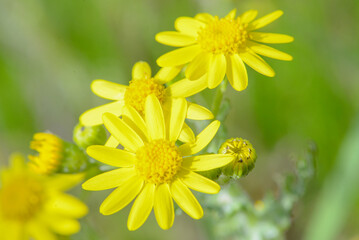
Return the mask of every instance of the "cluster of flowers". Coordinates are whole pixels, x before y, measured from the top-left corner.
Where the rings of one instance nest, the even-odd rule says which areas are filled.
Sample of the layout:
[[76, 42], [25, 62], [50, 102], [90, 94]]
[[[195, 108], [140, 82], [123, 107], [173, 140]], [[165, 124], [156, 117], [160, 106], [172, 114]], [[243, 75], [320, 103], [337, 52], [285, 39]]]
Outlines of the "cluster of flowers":
[[[100, 205], [100, 212], [105, 215], [110, 215], [122, 209], [134, 200], [129, 216], [127, 225], [129, 230], [136, 230], [145, 222], [153, 209], [159, 226], [163, 229], [169, 229], [173, 224], [175, 215], [173, 201], [185, 212], [194, 219], [203, 217], [203, 210], [190, 189], [207, 194], [214, 194], [220, 192], [220, 186], [214, 181], [205, 177], [201, 172], [219, 169], [225, 174], [241, 176], [247, 174], [253, 168], [256, 157], [254, 149], [249, 142], [240, 138], [229, 139], [221, 147], [218, 154], [197, 154], [204, 150], [217, 133], [221, 122], [214, 120], [196, 136], [185, 120], [208, 120], [216, 117], [206, 108], [185, 99], [196, 94], [207, 88], [216, 88], [226, 77], [235, 90], [241, 91], [247, 88], [248, 80], [245, 63], [260, 73], [269, 76], [274, 76], [274, 71], [258, 54], [280, 60], [291, 60], [292, 56], [260, 43], [290, 43], [294, 38], [281, 34], [254, 32], [279, 18], [283, 11], [277, 11], [255, 20], [258, 11], [249, 10], [236, 18], [236, 10], [232, 10], [228, 15], [222, 18], [205, 13], [197, 14], [194, 18], [180, 17], [175, 22], [175, 31], [162, 32], [156, 35], [156, 40], [163, 44], [180, 48], [167, 53], [157, 59], [157, 64], [162, 68], [154, 75], [146, 62], [137, 62], [132, 69], [132, 79], [127, 86], [103, 80], [95, 80], [91, 85], [92, 91], [97, 95], [113, 102], [88, 110], [80, 116], [80, 129], [74, 137], [77, 145], [68, 143], [49, 133], [40, 133], [35, 135], [31, 147], [40, 153], [36, 156], [31, 156], [27, 166], [21, 157], [14, 157], [12, 169], [1, 174], [2, 186], [0, 192], [0, 228], [2, 233], [9, 234], [7, 239], [18, 239], [12, 236], [28, 236], [37, 239], [54, 239], [54, 233], [65, 235], [72, 234], [79, 230], [79, 224], [75, 219], [84, 216], [87, 211], [86, 206], [78, 200], [61, 192], [76, 184], [83, 178], [83, 174], [54, 174], [62, 171], [72, 173], [82, 171], [87, 167], [76, 168], [72, 162], [87, 162], [82, 154], [72, 154], [67, 149], [86, 149], [88, 155], [99, 162], [117, 168], [100, 174], [86, 181], [82, 186], [85, 190], [95, 191], [116, 188]], [[88, 136], [97, 136], [85, 143], [76, 140], [83, 127], [92, 131]], [[185, 68], [185, 78], [173, 83], [171, 82], [180, 72]], [[101, 139], [106, 138], [106, 133], [98, 130], [101, 125], [105, 126], [111, 136], [102, 143]]]

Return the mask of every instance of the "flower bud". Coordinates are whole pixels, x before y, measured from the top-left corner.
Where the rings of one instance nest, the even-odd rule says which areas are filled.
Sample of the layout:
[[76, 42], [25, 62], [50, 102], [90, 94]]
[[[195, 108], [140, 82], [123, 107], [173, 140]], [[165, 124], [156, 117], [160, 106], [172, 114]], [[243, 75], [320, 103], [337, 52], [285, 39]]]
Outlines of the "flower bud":
[[230, 154], [235, 156], [235, 159], [230, 163], [222, 168], [222, 173], [227, 176], [235, 178], [239, 178], [248, 174], [254, 167], [257, 156], [255, 150], [252, 145], [249, 141], [241, 138], [232, 138], [225, 141], [220, 148], [218, 153], [225, 154]]
[[87, 127], [83, 126], [79, 123], [74, 129], [73, 135], [73, 139], [76, 144], [83, 149], [85, 149], [89, 146], [94, 145], [104, 145], [107, 139], [107, 136], [105, 128], [102, 125], [92, 126]]
[[87, 156], [82, 149], [81, 149], [75, 144], [66, 142], [65, 144], [64, 153], [64, 157], [61, 165], [60, 172], [65, 173], [78, 173], [83, 171], [87, 168], [89, 164], [89, 160]]
[[64, 143], [61, 139], [54, 135], [50, 133], [37, 133], [33, 135], [33, 139], [30, 144], [30, 148], [38, 152], [38, 155], [32, 155], [28, 156], [30, 161], [29, 163], [29, 167], [36, 172], [42, 174], [49, 174], [57, 172], [64, 156]]
[[86, 169], [88, 164], [88, 158], [83, 151], [75, 144], [66, 142], [61, 139], [55, 135], [50, 133], [37, 133], [33, 135], [33, 139], [30, 144], [30, 148], [37, 151], [38, 155], [30, 155], [29, 158], [30, 162], [28, 163], [30, 168], [35, 172], [41, 174], [49, 175], [55, 173], [75, 173], [80, 172]]

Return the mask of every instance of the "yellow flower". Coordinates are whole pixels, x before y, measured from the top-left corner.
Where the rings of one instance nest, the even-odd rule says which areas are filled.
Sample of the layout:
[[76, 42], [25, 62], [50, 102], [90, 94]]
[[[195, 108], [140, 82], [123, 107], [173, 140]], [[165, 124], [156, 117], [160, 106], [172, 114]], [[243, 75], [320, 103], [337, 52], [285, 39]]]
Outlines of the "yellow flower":
[[71, 188], [80, 182], [84, 176], [80, 175], [54, 175], [50, 177], [45, 175], [38, 175], [28, 168], [22, 155], [14, 155], [11, 159], [11, 167], [7, 169], [2, 169], [1, 174], [0, 201], [0, 225], [1, 239], [17, 240], [18, 239], [37, 239], [50, 240], [57, 239], [57, 234], [64, 235], [71, 235], [80, 231], [80, 225], [77, 219], [86, 215], [88, 211], [87, 206], [77, 199], [62, 192]]
[[[182, 67], [173, 67], [163, 68], [153, 77], [151, 77], [151, 67], [145, 62], [137, 62], [132, 69], [132, 79], [130, 82], [129, 86], [127, 86], [103, 80], [95, 80], [91, 85], [92, 91], [97, 95], [105, 99], [114, 100], [114, 102], [107, 104], [88, 110], [80, 116], [80, 122], [85, 126], [91, 126], [101, 124], [103, 123], [102, 118], [103, 113], [109, 112], [118, 116], [122, 115], [125, 106], [130, 106], [134, 108], [142, 114], [144, 110], [144, 105], [146, 97], [151, 94], [155, 95], [164, 107], [165, 110], [169, 110], [168, 106], [171, 99], [180, 97], [185, 98], [193, 95], [201, 91], [207, 87], [206, 79], [201, 79], [195, 82], [184, 79], [177, 82], [167, 87], [164, 84], [170, 81], [178, 74]], [[213, 117], [212, 113], [207, 109], [195, 103], [188, 102], [188, 112], [186, 118], [190, 119], [199, 120], [212, 119]], [[186, 132], [188, 136], [187, 139], [180, 139], [186, 141], [190, 141], [189, 137], [193, 136], [192, 132]], [[189, 127], [185, 126], [185, 130], [190, 131]]]
[[61, 139], [54, 135], [50, 133], [37, 133], [33, 135], [33, 139], [30, 144], [30, 148], [38, 152], [38, 156], [31, 156], [33, 155], [28, 156], [30, 160], [29, 167], [36, 172], [42, 174], [48, 174], [55, 173], [59, 167], [64, 156], [64, 143]]
[[272, 68], [257, 54], [276, 59], [288, 61], [292, 60], [291, 56], [285, 53], [260, 43], [288, 43], [293, 41], [293, 37], [282, 34], [253, 32], [269, 24], [281, 16], [283, 12], [278, 10], [256, 20], [257, 10], [250, 10], [237, 17], [235, 8], [226, 17], [222, 18], [205, 13], [197, 14], [194, 18], [186, 17], [180, 17], [175, 22], [176, 31], [161, 32], [156, 35], [156, 40], [161, 43], [167, 45], [181, 48], [167, 53], [158, 58], [157, 64], [162, 67], [171, 67], [189, 63], [185, 73], [187, 78], [191, 80], [196, 80], [206, 74], [209, 89], [217, 87], [226, 75], [230, 83], [235, 90], [240, 91], [246, 89], [248, 82], [248, 78], [245, 63], [258, 72], [272, 78], [275, 74]]
[[233, 160], [233, 156], [226, 154], [212, 154], [192, 156], [200, 151], [212, 140], [220, 125], [219, 121], [214, 121], [201, 132], [192, 143], [186, 143], [180, 146], [175, 146], [186, 116], [187, 103], [184, 98], [172, 99], [171, 113], [164, 115], [160, 102], [155, 95], [151, 94], [146, 98], [144, 120], [134, 109], [130, 107], [132, 113], [131, 117], [134, 121], [132, 125], [127, 124], [124, 120], [110, 113], [105, 113], [103, 118], [105, 126], [112, 135], [124, 146], [124, 150], [97, 145], [91, 146], [87, 149], [89, 155], [100, 162], [119, 168], [94, 177], [83, 184], [83, 189], [95, 191], [116, 188], [104, 201], [100, 207], [100, 212], [105, 215], [113, 214], [123, 208], [136, 198], [132, 206], [127, 225], [130, 230], [136, 230], [145, 222], [153, 208], [159, 226], [164, 229], [168, 229], [173, 225], [174, 217], [173, 198], [179, 206], [190, 216], [195, 219], [202, 218], [203, 210], [189, 188], [203, 193], [214, 194], [220, 190], [220, 185], [194, 172], [195, 171], [204, 171], [224, 166]]

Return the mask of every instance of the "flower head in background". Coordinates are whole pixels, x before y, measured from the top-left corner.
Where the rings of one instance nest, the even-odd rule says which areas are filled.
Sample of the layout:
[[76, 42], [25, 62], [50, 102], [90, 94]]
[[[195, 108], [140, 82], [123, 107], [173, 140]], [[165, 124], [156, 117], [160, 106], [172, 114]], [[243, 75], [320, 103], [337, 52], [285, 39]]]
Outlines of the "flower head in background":
[[30, 148], [38, 152], [38, 155], [32, 155], [28, 156], [30, 160], [29, 167], [38, 173], [43, 174], [48, 174], [55, 173], [58, 169], [61, 164], [62, 160], [64, 157], [64, 142], [60, 138], [53, 134], [49, 133], [37, 133], [33, 135], [33, 139], [30, 144]]
[[189, 188], [203, 193], [214, 194], [220, 190], [220, 185], [194, 172], [197, 171], [204, 171], [224, 166], [233, 160], [233, 156], [222, 154], [211, 154], [195, 156], [189, 156], [199, 152], [212, 140], [219, 127], [220, 122], [214, 121], [205, 128], [196, 138], [194, 142], [176, 146], [176, 142], [180, 134], [187, 112], [187, 103], [185, 99], [181, 98], [171, 100], [172, 106], [169, 114], [165, 116], [159, 99], [152, 93], [146, 99], [144, 109], [145, 120], [133, 107], [129, 107], [133, 124], [128, 124], [122, 119], [110, 113], [105, 113], [103, 117], [105, 126], [112, 135], [124, 146], [124, 150], [102, 146], [91, 146], [86, 150], [90, 156], [101, 162], [119, 168], [101, 174], [90, 179], [83, 184], [83, 189], [95, 191], [116, 188], [104, 201], [100, 207], [100, 212], [105, 215], [110, 215], [122, 209], [135, 199], [128, 220], [128, 228], [133, 231], [140, 227], [146, 220], [153, 209], [159, 226], [164, 229], [168, 229], [173, 225], [174, 217], [173, 199], [191, 217], [197, 219], [202, 218], [203, 210]]
[[[140, 114], [143, 114], [146, 97], [151, 94], [154, 94], [166, 110], [171, 99], [180, 97], [185, 98], [193, 95], [205, 89], [207, 86], [205, 79], [201, 79], [197, 82], [190, 81], [186, 79], [181, 80], [167, 87], [163, 85], [173, 79], [180, 71], [182, 67], [174, 67], [162, 68], [153, 78], [152, 75], [150, 66], [145, 62], [137, 62], [132, 69], [132, 79], [130, 82], [129, 86], [127, 86], [103, 80], [95, 80], [91, 85], [92, 91], [97, 95], [106, 99], [113, 100], [114, 102], [107, 104], [88, 110], [80, 116], [81, 125], [88, 126], [98, 125], [103, 123], [102, 118], [103, 113], [109, 112], [117, 116], [123, 115], [125, 105], [135, 108]], [[190, 119], [199, 120], [212, 119], [213, 117], [212, 113], [207, 109], [197, 104], [188, 102], [188, 112], [186, 118]], [[193, 136], [193, 132], [187, 134]], [[183, 141], [190, 141], [188, 138]], [[186, 125], [186, 130], [191, 130], [187, 127]]]
[[264, 43], [276, 44], [281, 43], [288, 43], [293, 41], [293, 37], [282, 34], [255, 32], [257, 30], [269, 24], [281, 16], [283, 12], [278, 10], [256, 20], [257, 10], [250, 10], [237, 17], [235, 8], [226, 17], [222, 18], [205, 13], [197, 14], [194, 18], [188, 17], [179, 17], [175, 22], [176, 31], [161, 32], [156, 35], [156, 40], [161, 43], [167, 45], [182, 48], [166, 53], [157, 59], [158, 65], [162, 67], [171, 67], [189, 63], [185, 72], [187, 79], [194, 80], [198, 79], [206, 75], [209, 89], [217, 87], [226, 75], [230, 83], [235, 90], [240, 91], [246, 89], [248, 82], [248, 78], [245, 63], [258, 72], [264, 75], [271, 77], [275, 75], [274, 71], [259, 55], [281, 60], [289, 61], [293, 58], [285, 53], [268, 46], [261, 44]]
[[20, 155], [14, 155], [11, 159], [11, 164], [10, 168], [1, 170], [0, 205], [0, 230], [2, 239], [41, 239], [52, 240], [57, 239], [56, 234], [68, 236], [77, 233], [80, 229], [80, 225], [77, 219], [86, 215], [88, 211], [87, 206], [77, 199], [63, 192], [78, 184], [83, 179], [83, 175], [76, 174], [70, 175], [55, 175], [49, 176], [37, 174], [26, 165], [24, 158]]

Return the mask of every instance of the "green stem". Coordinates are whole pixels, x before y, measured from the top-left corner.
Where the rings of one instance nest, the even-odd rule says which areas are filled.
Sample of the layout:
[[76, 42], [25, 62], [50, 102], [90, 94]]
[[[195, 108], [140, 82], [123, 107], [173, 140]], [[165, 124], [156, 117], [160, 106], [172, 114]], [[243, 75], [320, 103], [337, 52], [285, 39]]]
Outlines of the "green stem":
[[212, 112], [215, 118], [216, 118], [219, 112], [220, 108], [222, 104], [223, 97], [226, 90], [228, 84], [227, 80], [225, 80], [217, 87], [214, 100], [212, 106]]

